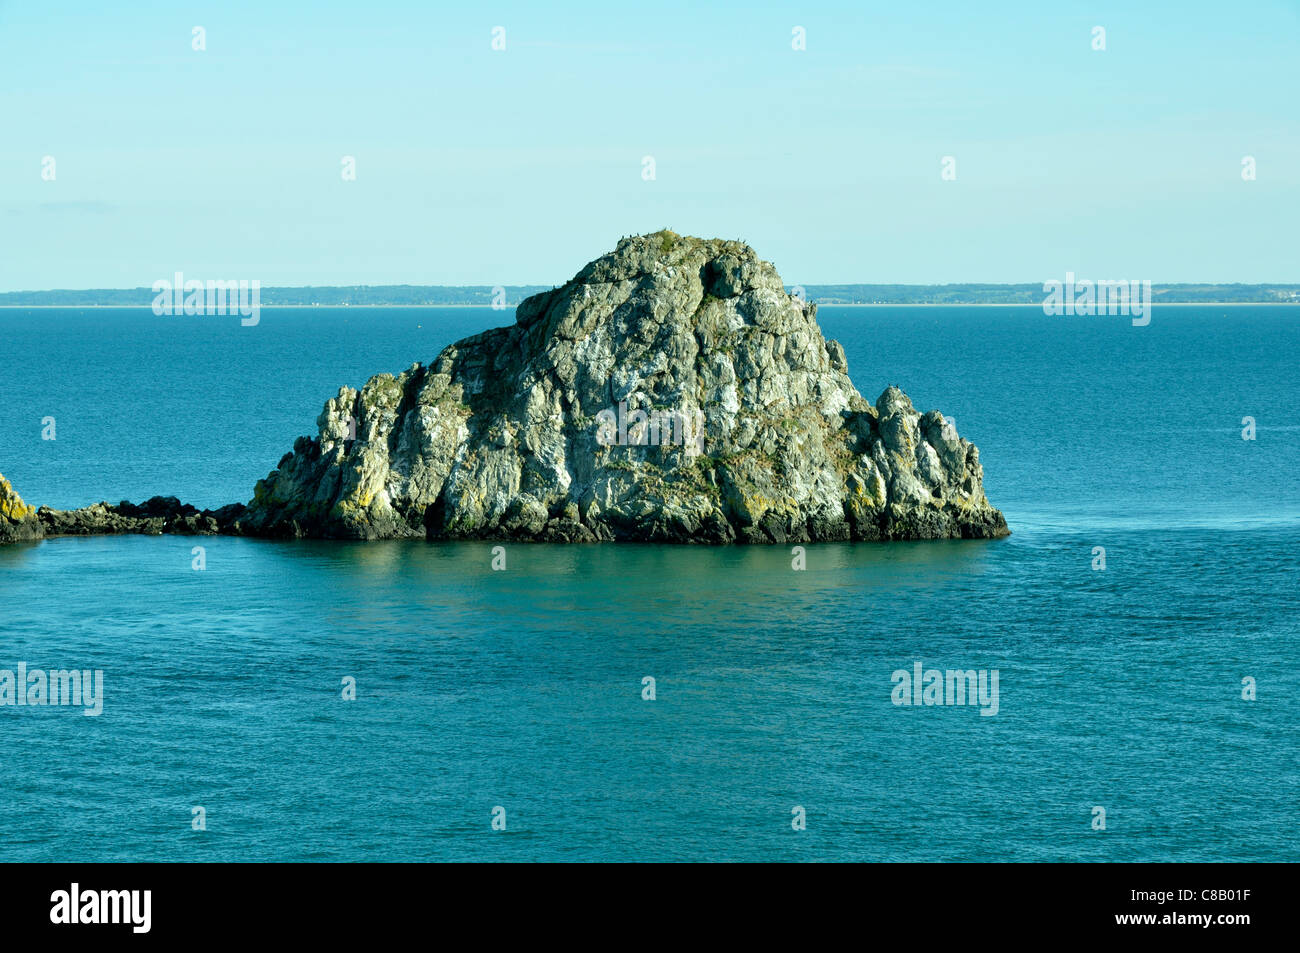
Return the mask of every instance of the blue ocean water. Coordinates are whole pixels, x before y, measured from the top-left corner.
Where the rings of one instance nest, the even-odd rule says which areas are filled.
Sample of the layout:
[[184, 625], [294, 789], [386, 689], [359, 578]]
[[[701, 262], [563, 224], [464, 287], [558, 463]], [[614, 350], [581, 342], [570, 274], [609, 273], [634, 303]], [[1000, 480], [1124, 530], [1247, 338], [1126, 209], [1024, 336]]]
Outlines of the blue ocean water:
[[[104, 714], [90, 719], [73, 708], [0, 707], [0, 860], [1300, 860], [1297, 829], [1300, 576], [1300, 310], [1291, 307], [1162, 307], [1142, 329], [1122, 317], [1045, 317], [1038, 308], [821, 308], [821, 326], [844, 345], [855, 384], [870, 399], [895, 382], [923, 409], [942, 409], [981, 450], [988, 493], [1015, 533], [1002, 541], [807, 546], [807, 571], [793, 572], [789, 548], [508, 545], [506, 571], [492, 572], [490, 544], [358, 543], [169, 537], [62, 539], [0, 549], [0, 667], [103, 669]], [[447, 342], [512, 318], [490, 309], [266, 309], [257, 328], [226, 318], [157, 318], [147, 310], [0, 310], [7, 359], [0, 383], [0, 470], [29, 502], [65, 507], [170, 493], [203, 507], [245, 499], [340, 386], [433, 357]], [[894, 706], [892, 672], [924, 667], [999, 670], [999, 708]], [[190, 568], [194, 544], [206, 547], [206, 570]], [[205, 807], [207, 831], [191, 830], [193, 807]], [[346, 676], [356, 678], [357, 701], [339, 697]], [[41, 440], [44, 417], [56, 418], [57, 440]], [[655, 678], [656, 700], [642, 700], [643, 677]], [[506, 831], [490, 827], [496, 806], [506, 809]], [[1257, 699], [1241, 698], [1245, 677], [1256, 679]], [[1106, 548], [1106, 570], [1092, 569], [1096, 546]], [[1094, 808], [1106, 809], [1106, 830], [1093, 830]], [[793, 808], [805, 810], [806, 830], [792, 829]], [[1258, 439], [1241, 439], [1249, 415]]]

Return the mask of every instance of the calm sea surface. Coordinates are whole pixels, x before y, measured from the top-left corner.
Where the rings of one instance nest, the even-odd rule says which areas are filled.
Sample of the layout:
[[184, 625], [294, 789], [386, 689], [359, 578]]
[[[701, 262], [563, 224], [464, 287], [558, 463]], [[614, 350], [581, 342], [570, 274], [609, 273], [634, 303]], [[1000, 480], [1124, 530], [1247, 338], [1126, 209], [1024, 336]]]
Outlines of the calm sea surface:
[[[1015, 533], [1006, 541], [807, 546], [807, 571], [792, 572], [789, 548], [509, 545], [506, 572], [491, 571], [491, 544], [337, 543], [172, 537], [62, 539], [0, 549], [0, 667], [103, 669], [104, 714], [91, 719], [75, 708], [0, 707], [0, 860], [1300, 860], [1300, 307], [1159, 307], [1143, 329], [1123, 317], [1045, 317], [1039, 308], [821, 308], [822, 329], [844, 345], [854, 383], [869, 398], [898, 383], [922, 410], [940, 409], [980, 448], [989, 496]], [[66, 507], [168, 494], [203, 507], [245, 500], [341, 386], [431, 359], [450, 341], [514, 318], [489, 309], [267, 309], [252, 329], [228, 317], [157, 318], [148, 310], [0, 310], [0, 470], [29, 503]], [[999, 670], [998, 715], [982, 718], [979, 707], [894, 706], [892, 672], [925, 668]], [[357, 701], [341, 700], [341, 679], [356, 678]], [[195, 544], [206, 546], [206, 571], [190, 568]], [[193, 807], [205, 808], [207, 831], [191, 830]], [[1242, 440], [1243, 417], [1255, 418], [1257, 440]], [[642, 700], [642, 677], [655, 678], [656, 700]], [[1093, 547], [1105, 547], [1106, 570], [1093, 571]], [[506, 831], [490, 828], [496, 806], [506, 810]], [[44, 417], [55, 417], [56, 440], [42, 440]], [[807, 830], [792, 830], [793, 808], [804, 808]], [[1106, 830], [1092, 829], [1095, 807], [1106, 809]], [[1256, 680], [1256, 701], [1241, 698], [1246, 677]]]

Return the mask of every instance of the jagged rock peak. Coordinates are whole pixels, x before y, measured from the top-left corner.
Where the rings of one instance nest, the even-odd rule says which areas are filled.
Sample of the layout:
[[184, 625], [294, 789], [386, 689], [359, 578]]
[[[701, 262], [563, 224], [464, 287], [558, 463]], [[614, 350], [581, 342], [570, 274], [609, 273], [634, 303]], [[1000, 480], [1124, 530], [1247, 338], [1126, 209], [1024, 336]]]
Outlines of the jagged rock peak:
[[615, 539], [688, 542], [860, 540], [1006, 535], [1005, 521], [984, 496], [978, 453], [937, 411], [922, 416], [896, 387], [888, 389], [873, 407], [849, 380], [843, 347], [822, 337], [814, 306], [786, 293], [776, 269], [741, 242], [690, 238], [663, 231], [623, 240], [564, 285], [521, 302], [514, 323], [456, 342], [427, 364], [373, 377], [360, 391], [345, 386], [325, 404], [315, 437], [303, 437], [258, 487], [238, 530], [249, 533], [349, 537], [511, 538], [568, 541]]

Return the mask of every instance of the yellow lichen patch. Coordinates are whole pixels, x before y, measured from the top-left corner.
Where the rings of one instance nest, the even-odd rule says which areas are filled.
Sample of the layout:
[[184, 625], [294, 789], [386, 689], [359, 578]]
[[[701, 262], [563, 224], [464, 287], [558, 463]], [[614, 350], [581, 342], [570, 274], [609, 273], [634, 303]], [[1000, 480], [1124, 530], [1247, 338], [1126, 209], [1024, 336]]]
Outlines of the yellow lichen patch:
[[13, 489], [11, 484], [0, 474], [0, 516], [14, 522], [19, 522], [28, 518], [36, 513], [36, 507], [25, 504], [21, 498]]

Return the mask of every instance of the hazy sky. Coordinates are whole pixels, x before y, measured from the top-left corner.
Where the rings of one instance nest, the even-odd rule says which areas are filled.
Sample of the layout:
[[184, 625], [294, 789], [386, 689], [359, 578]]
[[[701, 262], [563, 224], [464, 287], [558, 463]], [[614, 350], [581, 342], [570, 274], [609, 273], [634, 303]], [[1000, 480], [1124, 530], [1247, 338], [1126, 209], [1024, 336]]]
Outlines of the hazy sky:
[[[623, 236], [667, 226], [687, 234], [745, 239], [790, 283], [1032, 281], [1063, 277], [1300, 282], [1300, 3], [949, 3], [673, 3], [455, 3], [55, 3], [0, 0], [0, 290], [146, 286], [164, 276], [259, 279], [265, 284], [559, 284]], [[342, 180], [342, 156], [356, 157], [356, 181]], [[956, 158], [956, 181], [941, 179], [943, 156]], [[1242, 180], [1242, 158], [1255, 157], [1257, 180]], [[806, 29], [806, 50], [792, 50], [793, 27]], [[1106, 51], [1092, 50], [1095, 25], [1105, 27]], [[206, 51], [192, 49], [194, 26], [205, 28]], [[491, 48], [495, 26], [505, 27], [505, 50]], [[654, 156], [655, 180], [643, 179], [643, 156]], [[45, 156], [54, 157], [54, 181], [42, 179]]]

